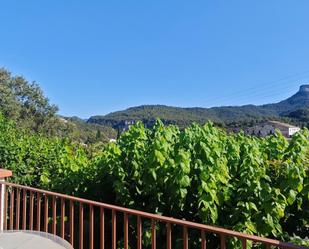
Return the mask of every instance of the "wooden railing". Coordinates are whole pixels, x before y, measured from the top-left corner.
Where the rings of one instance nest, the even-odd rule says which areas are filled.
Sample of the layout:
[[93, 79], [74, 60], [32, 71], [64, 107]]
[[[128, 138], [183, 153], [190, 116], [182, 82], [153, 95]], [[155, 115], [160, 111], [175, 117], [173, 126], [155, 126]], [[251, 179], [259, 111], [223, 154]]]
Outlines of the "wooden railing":
[[264, 245], [265, 248], [281, 248], [300, 249], [305, 247], [298, 246], [280, 241], [246, 234], [221, 228], [173, 218], [149, 213], [84, 199], [6, 182], [0, 182], [1, 191], [5, 187], [5, 195], [2, 202], [0, 198], [0, 211], [4, 206], [4, 215], [0, 216], [3, 220], [5, 230], [35, 230], [48, 232], [59, 236], [67, 240], [76, 248], [87, 248], [91, 249], [96, 248], [110, 248], [114, 249], [118, 248], [131, 249], [135, 248], [139, 249], [146, 248], [165, 248], [169, 249], [176, 248], [200, 248], [204, 249], [209, 248], [229, 248], [231, 240], [238, 241], [240, 248], [250, 248], [249, 243], [254, 245]]

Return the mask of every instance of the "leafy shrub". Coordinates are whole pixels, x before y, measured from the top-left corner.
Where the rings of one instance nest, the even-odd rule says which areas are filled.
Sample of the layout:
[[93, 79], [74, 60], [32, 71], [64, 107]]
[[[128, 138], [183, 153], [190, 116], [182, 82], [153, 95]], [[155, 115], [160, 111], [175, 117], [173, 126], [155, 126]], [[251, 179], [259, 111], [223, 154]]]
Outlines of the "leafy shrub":
[[296, 134], [288, 142], [280, 133], [264, 138], [249, 137], [242, 133], [228, 134], [208, 123], [203, 126], [194, 124], [183, 130], [174, 125], [164, 126], [161, 121], [157, 121], [152, 129], [147, 129], [141, 122], [134, 125], [115, 142], [97, 148], [83, 145], [55, 137], [45, 137], [39, 134], [30, 134], [25, 130], [17, 129], [13, 123], [0, 116], [0, 164], [14, 171], [13, 181], [19, 183], [43, 188], [106, 202], [118, 204], [137, 209], [219, 226], [248, 233], [298, 242], [308, 236], [309, 212], [309, 148], [308, 143], [309, 135], [306, 129]]
[[[309, 196], [308, 187], [308, 129], [296, 134], [291, 141], [287, 141], [280, 133], [264, 138], [259, 138], [247, 136], [242, 133], [229, 135], [216, 127], [211, 123], [201, 126], [194, 124], [182, 131], [173, 125], [164, 126], [159, 120], [152, 129], [146, 129], [141, 122], [130, 128], [117, 142], [107, 146], [100, 157], [95, 174], [96, 181], [102, 190], [101, 195], [102, 200], [106, 200], [130, 207], [169, 215], [209, 224], [217, 225], [248, 233], [285, 239], [287, 233], [305, 237], [308, 232], [308, 200]], [[108, 197], [103, 188], [109, 186]]]

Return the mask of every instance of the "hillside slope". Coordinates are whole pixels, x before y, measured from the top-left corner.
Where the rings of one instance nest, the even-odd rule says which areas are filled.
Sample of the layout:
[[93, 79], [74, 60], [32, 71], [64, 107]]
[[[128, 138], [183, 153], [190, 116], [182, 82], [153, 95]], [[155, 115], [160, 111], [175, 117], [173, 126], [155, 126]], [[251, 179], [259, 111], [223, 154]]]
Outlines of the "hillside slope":
[[117, 128], [124, 126], [126, 121], [135, 121], [139, 120], [144, 122], [148, 126], [152, 125], [157, 118], [160, 118], [165, 124], [176, 124], [182, 126], [186, 126], [192, 122], [203, 123], [209, 120], [219, 123], [237, 122], [247, 120], [263, 118], [274, 118], [283, 116], [290, 112], [303, 108], [309, 107], [309, 85], [302, 85], [297, 93], [287, 99], [277, 103], [258, 106], [254, 105], [236, 106], [228, 106], [208, 108], [195, 107], [191, 108], [184, 108], [161, 105], [145, 105], [136, 107], [132, 107], [125, 110], [111, 113], [104, 116], [93, 116], [89, 118], [88, 123], [93, 123], [110, 126]]

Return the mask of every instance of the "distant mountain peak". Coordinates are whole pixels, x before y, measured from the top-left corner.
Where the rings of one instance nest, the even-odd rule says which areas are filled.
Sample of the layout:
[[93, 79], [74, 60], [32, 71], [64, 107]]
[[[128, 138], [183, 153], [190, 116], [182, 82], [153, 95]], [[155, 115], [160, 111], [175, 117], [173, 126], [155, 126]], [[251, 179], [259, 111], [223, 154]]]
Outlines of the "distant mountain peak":
[[300, 86], [299, 92], [304, 93], [309, 93], [309, 84], [305, 84]]

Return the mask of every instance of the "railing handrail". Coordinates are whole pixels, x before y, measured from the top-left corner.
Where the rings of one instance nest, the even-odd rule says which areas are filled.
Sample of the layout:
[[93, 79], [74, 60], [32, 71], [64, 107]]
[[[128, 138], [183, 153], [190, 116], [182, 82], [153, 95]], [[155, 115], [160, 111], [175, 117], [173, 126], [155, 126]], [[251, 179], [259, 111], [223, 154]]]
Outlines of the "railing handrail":
[[8, 182], [0, 182], [0, 184], [13, 187], [27, 190], [44, 194], [50, 196], [52, 196], [82, 203], [107, 209], [110, 209], [128, 214], [139, 216], [146, 218], [153, 219], [164, 222], [179, 225], [202, 230], [213, 233], [223, 235], [230, 237], [235, 237], [261, 243], [266, 243], [273, 246], [279, 246], [282, 248], [303, 249], [307, 247], [299, 246], [286, 242], [282, 242], [278, 240], [261, 237], [255, 235], [251, 235], [240, 232], [234, 231], [219, 227], [202, 224], [185, 220], [160, 215], [146, 212], [123, 207], [118, 206], [101, 202], [94, 201], [68, 195], [55, 192], [48, 191], [40, 189]]

